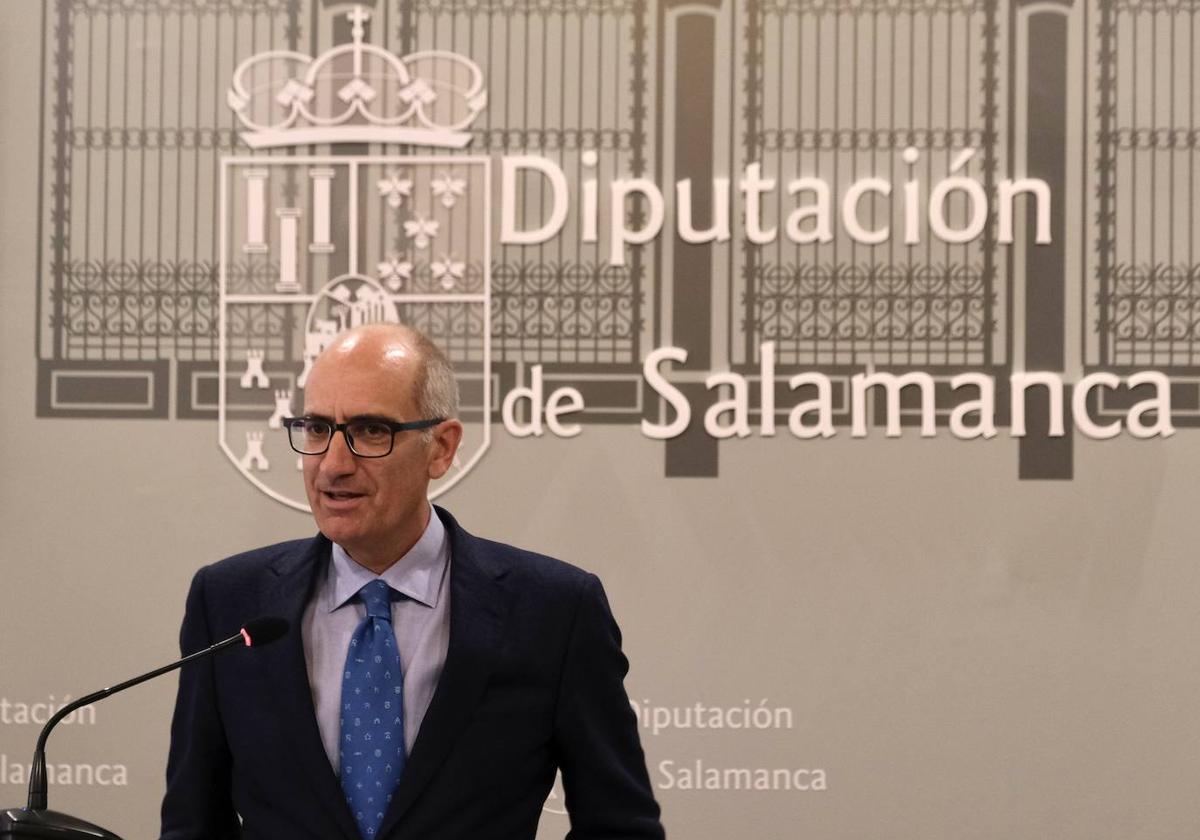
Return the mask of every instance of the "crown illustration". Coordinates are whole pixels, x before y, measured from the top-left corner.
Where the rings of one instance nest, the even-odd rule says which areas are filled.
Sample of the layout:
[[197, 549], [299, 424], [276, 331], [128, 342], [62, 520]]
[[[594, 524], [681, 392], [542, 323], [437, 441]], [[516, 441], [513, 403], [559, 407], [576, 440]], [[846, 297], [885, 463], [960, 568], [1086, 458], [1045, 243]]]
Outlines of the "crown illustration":
[[360, 5], [346, 15], [352, 25], [352, 43], [335, 46], [315, 58], [293, 51], [267, 51], [250, 57], [236, 68], [226, 100], [247, 130], [240, 135], [251, 148], [333, 143], [390, 143], [462, 148], [472, 139], [466, 129], [487, 103], [482, 72], [476, 64], [452, 52], [420, 51], [402, 59], [380, 47], [364, 43], [365, 23], [371, 15]]

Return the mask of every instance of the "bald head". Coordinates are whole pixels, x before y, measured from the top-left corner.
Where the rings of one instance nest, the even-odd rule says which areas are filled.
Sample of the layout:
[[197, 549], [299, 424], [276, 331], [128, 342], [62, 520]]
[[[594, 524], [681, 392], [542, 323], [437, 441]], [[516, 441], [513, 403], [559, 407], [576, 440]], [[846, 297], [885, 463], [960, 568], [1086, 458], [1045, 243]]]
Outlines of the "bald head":
[[377, 323], [357, 327], [339, 334], [334, 341], [314, 362], [312, 374], [324, 367], [336, 369], [346, 364], [373, 364], [402, 380], [411, 382], [411, 397], [421, 418], [456, 418], [458, 414], [458, 389], [452, 365], [441, 349], [420, 330], [401, 324]]

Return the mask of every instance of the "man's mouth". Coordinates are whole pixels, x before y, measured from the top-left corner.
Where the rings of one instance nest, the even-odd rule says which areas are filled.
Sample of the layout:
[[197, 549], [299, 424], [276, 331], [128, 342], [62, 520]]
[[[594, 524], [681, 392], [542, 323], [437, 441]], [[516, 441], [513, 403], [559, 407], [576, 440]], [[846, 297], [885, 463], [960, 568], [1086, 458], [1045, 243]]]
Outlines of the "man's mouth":
[[337, 502], [350, 501], [362, 497], [364, 494], [347, 491], [338, 491], [322, 490], [322, 494], [326, 499]]

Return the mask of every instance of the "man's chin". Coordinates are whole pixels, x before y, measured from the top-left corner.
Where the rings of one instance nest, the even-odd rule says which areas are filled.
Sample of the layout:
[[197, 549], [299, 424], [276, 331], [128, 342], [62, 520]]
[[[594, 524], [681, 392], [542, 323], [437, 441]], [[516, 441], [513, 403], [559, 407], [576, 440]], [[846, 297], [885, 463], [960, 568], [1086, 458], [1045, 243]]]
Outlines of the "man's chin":
[[340, 544], [344, 545], [362, 533], [363, 516], [358, 509], [331, 508], [322, 504], [314, 509], [314, 517], [320, 531], [331, 540]]

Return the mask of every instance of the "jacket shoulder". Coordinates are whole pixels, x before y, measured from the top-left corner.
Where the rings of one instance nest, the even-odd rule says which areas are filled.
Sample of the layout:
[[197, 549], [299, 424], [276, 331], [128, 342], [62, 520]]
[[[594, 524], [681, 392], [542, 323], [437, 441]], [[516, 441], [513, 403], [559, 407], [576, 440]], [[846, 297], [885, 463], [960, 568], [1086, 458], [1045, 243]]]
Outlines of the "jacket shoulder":
[[552, 589], [562, 592], [578, 591], [596, 580], [596, 576], [580, 567], [547, 555], [471, 534], [443, 509], [438, 510], [451, 536], [452, 564], [456, 553], [466, 552], [479, 565], [496, 577], [502, 576], [517, 584]]
[[592, 573], [565, 561], [546, 555], [500, 542], [476, 537], [475, 540], [479, 549], [491, 556], [495, 562], [510, 574], [551, 586], [575, 589], [585, 585], [595, 577]]
[[318, 535], [317, 537], [291, 540], [249, 550], [230, 556], [210, 564], [199, 570], [197, 575], [216, 585], [231, 584], [257, 578], [267, 571], [285, 572], [308, 556], [314, 549], [319, 549], [324, 538]]

